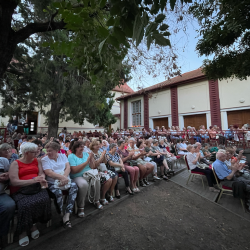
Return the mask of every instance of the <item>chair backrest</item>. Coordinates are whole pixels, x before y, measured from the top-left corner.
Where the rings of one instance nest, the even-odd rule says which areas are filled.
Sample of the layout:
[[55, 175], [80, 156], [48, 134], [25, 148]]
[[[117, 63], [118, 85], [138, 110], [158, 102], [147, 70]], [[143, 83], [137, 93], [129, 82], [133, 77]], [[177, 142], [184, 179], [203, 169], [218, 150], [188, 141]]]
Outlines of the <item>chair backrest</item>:
[[175, 153], [177, 157], [178, 153], [176, 145], [174, 145]]
[[220, 184], [219, 179], [214, 169], [213, 164], [212, 165], [212, 169], [216, 182], [217, 186], [220, 187]]
[[187, 155], [184, 155], [185, 162], [188, 170], [189, 172], [190, 168], [187, 160]]

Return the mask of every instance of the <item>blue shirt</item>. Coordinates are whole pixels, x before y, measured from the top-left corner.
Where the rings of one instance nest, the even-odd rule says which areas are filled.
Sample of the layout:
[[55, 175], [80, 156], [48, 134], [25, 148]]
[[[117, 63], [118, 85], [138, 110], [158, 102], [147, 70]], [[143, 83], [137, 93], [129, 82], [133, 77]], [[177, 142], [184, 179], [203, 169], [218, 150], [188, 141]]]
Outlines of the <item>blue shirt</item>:
[[227, 165], [223, 162], [217, 159], [213, 164], [213, 167], [219, 179], [222, 180], [226, 178], [229, 174], [231, 174], [232, 171], [229, 169], [228, 169]]
[[[77, 166], [86, 162], [88, 158], [89, 154], [85, 152], [83, 152], [83, 157], [81, 158], [79, 158], [74, 154], [73, 153], [68, 156], [68, 160], [71, 167]], [[82, 177], [84, 172], [86, 172], [92, 169], [90, 168], [89, 164], [79, 172], [75, 174], [72, 174], [71, 172], [70, 177], [73, 179], [77, 177]]]
[[231, 129], [227, 129], [229, 130], [226, 130], [225, 135], [226, 138], [232, 137], [233, 135]]

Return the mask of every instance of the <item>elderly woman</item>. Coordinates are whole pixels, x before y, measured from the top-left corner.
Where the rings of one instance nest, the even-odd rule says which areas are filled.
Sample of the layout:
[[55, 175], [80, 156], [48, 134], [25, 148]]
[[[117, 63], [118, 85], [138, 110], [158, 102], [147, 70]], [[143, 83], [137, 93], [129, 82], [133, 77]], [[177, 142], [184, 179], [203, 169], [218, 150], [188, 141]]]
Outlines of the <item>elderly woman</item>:
[[138, 192], [140, 191], [138, 187], [137, 188], [136, 183], [139, 177], [139, 168], [136, 166], [130, 166], [128, 161], [133, 159], [134, 152], [129, 152], [123, 147], [125, 147], [125, 143], [123, 140], [119, 140], [121, 141], [118, 141], [118, 148], [117, 152], [120, 156], [123, 162], [125, 168], [128, 173], [129, 173], [130, 177], [130, 184], [133, 192]]
[[18, 216], [17, 228], [16, 230], [19, 235], [19, 246], [27, 246], [29, 243], [29, 239], [27, 235], [26, 230], [30, 229], [31, 233], [31, 238], [36, 239], [39, 237], [39, 232], [36, 227], [35, 223], [40, 222], [46, 222], [50, 220], [51, 216], [51, 203], [46, 188], [47, 184], [40, 159], [35, 158], [38, 149], [37, 145], [33, 143], [28, 142], [22, 146], [22, 158], [13, 162], [10, 167], [9, 173], [11, 185], [10, 190], [11, 195], [17, 206]]
[[[69, 179], [70, 167], [68, 160], [65, 154], [58, 153], [61, 146], [57, 143], [53, 142], [48, 142], [45, 147], [47, 152], [47, 156], [46, 156], [41, 160], [43, 169], [46, 175], [46, 179], [48, 183], [49, 190], [55, 195], [56, 201], [60, 211], [60, 213], [63, 217], [63, 225], [67, 228], [71, 228], [71, 223], [69, 219], [70, 215], [72, 212], [74, 204], [77, 194], [78, 188], [75, 182], [74, 182]], [[68, 196], [67, 203], [64, 216], [63, 213], [63, 195], [62, 190], [68, 190]]]
[[8, 144], [8, 143], [4, 143], [0, 145], [0, 157], [2, 157], [7, 158], [10, 164], [14, 161], [18, 159], [20, 157], [17, 154], [13, 153], [12, 154], [12, 149], [11, 145]]
[[[77, 203], [78, 205], [78, 216], [80, 217], [84, 217], [84, 213], [85, 199], [87, 195], [89, 184], [85, 178], [83, 176], [84, 173], [91, 170], [95, 168], [95, 163], [92, 152], [90, 153], [84, 152], [84, 143], [81, 141], [76, 141], [73, 145], [71, 151], [72, 149], [72, 153], [68, 156], [69, 164], [70, 162], [71, 171], [70, 176], [77, 185], [78, 187]], [[98, 209], [102, 209], [103, 207], [100, 203], [100, 180], [96, 180], [95, 191], [94, 204]]]
[[42, 158], [46, 156], [46, 154], [43, 150], [43, 144], [41, 140], [37, 139], [32, 142], [38, 146], [38, 150], [37, 153], [36, 158]]
[[84, 152], [91, 153], [91, 151], [89, 147], [90, 145], [90, 140], [86, 138], [84, 140], [83, 138], [84, 148]]
[[162, 138], [159, 142], [159, 147], [162, 155], [164, 155], [166, 159], [168, 164], [170, 163], [172, 167], [173, 166], [172, 163], [172, 162], [177, 160], [176, 156], [168, 151], [165, 146], [166, 145], [170, 145], [168, 146], [170, 149], [171, 144], [168, 143], [164, 145], [164, 143], [166, 143]]
[[158, 165], [160, 165], [161, 175], [159, 176], [165, 180], [168, 180], [168, 178], [164, 173], [164, 164], [167, 164], [166, 160], [165, 160], [163, 155], [161, 155], [160, 148], [158, 151], [158, 141], [156, 140], [153, 141], [153, 145], [152, 147], [150, 141], [147, 141], [146, 144], [145, 150], [148, 154], [148, 156], [152, 158], [152, 161], [156, 163], [156, 167]]
[[199, 148], [197, 144], [193, 145], [188, 145], [187, 148], [188, 152], [189, 152], [186, 157], [190, 170], [192, 170], [196, 172], [199, 172], [204, 173], [207, 179], [209, 187], [209, 191], [214, 192], [219, 192], [219, 190], [215, 189], [213, 185], [216, 184], [216, 181], [213, 173], [211, 169], [209, 168], [207, 168], [203, 169], [198, 167], [199, 162], [201, 155], [200, 151], [199, 153]]
[[143, 141], [138, 141], [136, 145], [139, 150], [142, 149], [140, 150], [145, 150], [146, 154], [147, 153], [146, 157], [144, 157], [144, 161], [147, 162], [148, 162], [154, 166], [153, 173], [152, 171], [153, 179], [156, 180], [160, 180], [160, 179], [157, 175], [157, 166], [156, 162], [153, 161], [153, 155], [151, 158], [152, 153], [149, 148], [151, 147], [151, 143], [149, 140], [144, 143]]
[[[113, 172], [118, 176], [118, 174], [115, 168], [120, 168], [118, 169], [122, 171], [119, 173], [123, 176], [125, 183], [126, 189], [126, 193], [133, 195], [133, 193], [130, 188], [129, 186], [129, 182], [128, 173], [125, 169], [123, 162], [120, 156], [116, 151], [117, 151], [117, 144], [115, 143], [111, 143], [109, 146], [109, 150], [105, 155], [107, 163], [107, 168]], [[115, 186], [115, 197], [119, 199], [120, 199], [120, 195], [118, 187], [118, 181]]]
[[[94, 155], [95, 163], [95, 168], [96, 168], [102, 173], [101, 181], [102, 188], [101, 189], [101, 196], [100, 203], [101, 201], [102, 205], [106, 205], [109, 203], [108, 202], [105, 197], [106, 194], [109, 189], [109, 194], [113, 194], [112, 193], [117, 182], [117, 176], [111, 171], [106, 169], [105, 163], [105, 156], [106, 152], [105, 150], [101, 152], [100, 149], [101, 145], [99, 140], [94, 140], [90, 145], [90, 149], [91, 149]], [[111, 203], [113, 200], [114, 199], [110, 199]], [[102, 168], [104, 165], [104, 169]]]
[[128, 142], [129, 142], [129, 147], [126, 149], [130, 152], [133, 152], [134, 154], [132, 159], [137, 161], [137, 165], [140, 171], [140, 175], [139, 180], [140, 186], [144, 187], [149, 184], [146, 178], [152, 171], [153, 173], [154, 165], [148, 162], [142, 160], [144, 159], [140, 158], [143, 157], [147, 155], [147, 152], [143, 149], [140, 150], [135, 144], [135, 140], [134, 138], [130, 138]]

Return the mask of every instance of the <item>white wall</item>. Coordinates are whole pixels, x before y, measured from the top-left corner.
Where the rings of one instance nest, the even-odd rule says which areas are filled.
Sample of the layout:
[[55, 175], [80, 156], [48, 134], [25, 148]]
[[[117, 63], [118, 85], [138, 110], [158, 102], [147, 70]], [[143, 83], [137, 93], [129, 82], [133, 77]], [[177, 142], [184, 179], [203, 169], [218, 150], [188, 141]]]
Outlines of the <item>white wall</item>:
[[121, 128], [124, 129], [124, 102], [122, 99], [120, 102], [120, 110], [121, 118], [120, 116], [121, 122]]
[[178, 110], [180, 114], [194, 113], [199, 112], [209, 111], [210, 110], [209, 89], [208, 80], [203, 80], [205, 81], [200, 81], [196, 83], [184, 85], [182, 86], [178, 86], [177, 91], [178, 89]]
[[250, 106], [250, 99], [249, 95], [250, 91], [250, 78], [247, 78], [247, 80], [239, 81], [241, 80], [234, 78], [230, 78], [232, 79], [222, 80], [218, 80], [219, 89], [220, 101], [220, 107], [221, 109], [234, 108], [239, 107]]
[[170, 89], [167, 90], [155, 93], [152, 94], [152, 97], [149, 98], [149, 117], [154, 117], [159, 116], [159, 118], [162, 116], [167, 116], [171, 114], [171, 102]]

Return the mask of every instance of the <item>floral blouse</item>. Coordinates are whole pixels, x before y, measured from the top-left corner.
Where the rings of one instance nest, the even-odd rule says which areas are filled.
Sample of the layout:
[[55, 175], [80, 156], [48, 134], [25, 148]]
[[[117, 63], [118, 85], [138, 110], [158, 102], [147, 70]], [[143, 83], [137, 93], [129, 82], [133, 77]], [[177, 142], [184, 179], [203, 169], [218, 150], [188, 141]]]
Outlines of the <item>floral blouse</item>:
[[120, 162], [120, 158], [121, 159], [118, 153], [116, 151], [114, 155], [113, 155], [108, 152], [107, 152], [105, 156], [107, 161], [107, 169], [110, 170], [114, 170], [115, 172], [115, 168], [114, 167], [109, 165], [109, 163], [110, 161], [115, 162]]

